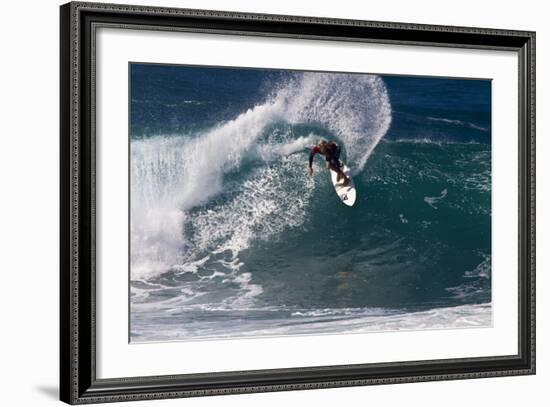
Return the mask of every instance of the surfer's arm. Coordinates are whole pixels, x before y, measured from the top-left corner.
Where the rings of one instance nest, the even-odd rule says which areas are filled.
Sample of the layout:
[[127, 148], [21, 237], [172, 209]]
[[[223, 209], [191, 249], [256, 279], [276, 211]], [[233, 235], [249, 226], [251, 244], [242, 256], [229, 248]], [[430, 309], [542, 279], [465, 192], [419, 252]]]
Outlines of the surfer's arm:
[[311, 149], [309, 157], [309, 168], [312, 168], [313, 159], [315, 155], [315, 154], [320, 152], [319, 148], [316, 146]]
[[311, 176], [313, 173], [312, 162], [313, 164], [313, 159], [316, 153], [320, 152], [319, 148], [316, 146], [312, 148], [309, 156], [308, 169], [308, 174]]

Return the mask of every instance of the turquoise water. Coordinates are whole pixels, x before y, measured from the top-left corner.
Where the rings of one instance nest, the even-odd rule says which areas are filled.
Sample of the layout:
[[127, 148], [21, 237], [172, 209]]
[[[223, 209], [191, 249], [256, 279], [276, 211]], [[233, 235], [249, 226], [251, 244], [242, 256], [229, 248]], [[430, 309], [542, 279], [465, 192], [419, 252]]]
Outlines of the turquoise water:
[[[491, 319], [491, 176], [490, 81], [395, 77], [254, 70], [131, 65], [131, 250], [131, 341], [182, 340], [195, 338], [330, 333], [487, 326]], [[315, 160], [313, 177], [307, 177], [306, 166], [310, 147], [321, 137], [336, 140], [343, 146], [343, 158], [352, 169], [358, 193], [357, 203], [351, 208], [340, 204], [321, 159]]]

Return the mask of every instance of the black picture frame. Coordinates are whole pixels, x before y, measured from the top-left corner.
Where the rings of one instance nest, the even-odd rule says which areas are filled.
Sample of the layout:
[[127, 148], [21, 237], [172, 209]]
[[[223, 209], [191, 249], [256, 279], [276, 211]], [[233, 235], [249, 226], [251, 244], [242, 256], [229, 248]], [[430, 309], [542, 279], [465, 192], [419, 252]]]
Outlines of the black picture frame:
[[[320, 18], [120, 5], [73, 2], [60, 6], [60, 185], [60, 399], [71, 404], [94, 403], [304, 389], [517, 375], [535, 374], [535, 32]], [[519, 161], [518, 176], [519, 228], [518, 241], [519, 255], [518, 272], [519, 348], [517, 354], [507, 356], [294, 368], [231, 372], [102, 379], [96, 378], [95, 198], [95, 91], [94, 42], [95, 28], [108, 25], [140, 30], [163, 30], [340, 41], [348, 41], [493, 50], [510, 50], [518, 53], [519, 67]]]

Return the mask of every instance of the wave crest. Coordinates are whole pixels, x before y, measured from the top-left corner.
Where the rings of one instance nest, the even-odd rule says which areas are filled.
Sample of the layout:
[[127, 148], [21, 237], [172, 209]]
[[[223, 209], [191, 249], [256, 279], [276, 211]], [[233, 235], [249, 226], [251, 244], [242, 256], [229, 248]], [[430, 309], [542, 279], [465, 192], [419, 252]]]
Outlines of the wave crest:
[[358, 75], [327, 73], [301, 74], [279, 92], [276, 99], [284, 99], [289, 120], [296, 122], [317, 122], [322, 124], [332, 131], [345, 144], [347, 155], [347, 163], [356, 174], [362, 170], [368, 158], [378, 143], [389, 129], [391, 122], [391, 105], [386, 87], [381, 77], [370, 75]]

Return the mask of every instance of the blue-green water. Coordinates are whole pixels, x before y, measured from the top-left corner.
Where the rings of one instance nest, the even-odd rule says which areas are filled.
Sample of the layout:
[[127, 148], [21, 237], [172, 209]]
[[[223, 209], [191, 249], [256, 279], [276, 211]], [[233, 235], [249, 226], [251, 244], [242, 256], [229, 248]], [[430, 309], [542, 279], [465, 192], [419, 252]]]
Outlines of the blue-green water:
[[[491, 81], [171, 66], [131, 65], [131, 245], [131, 341], [180, 340], [201, 337], [277, 335], [487, 326], [491, 319]], [[313, 178], [305, 172], [310, 147], [321, 137], [336, 140], [343, 146], [343, 158], [352, 169], [359, 195], [353, 208], [340, 204], [321, 159], [315, 161]]]

